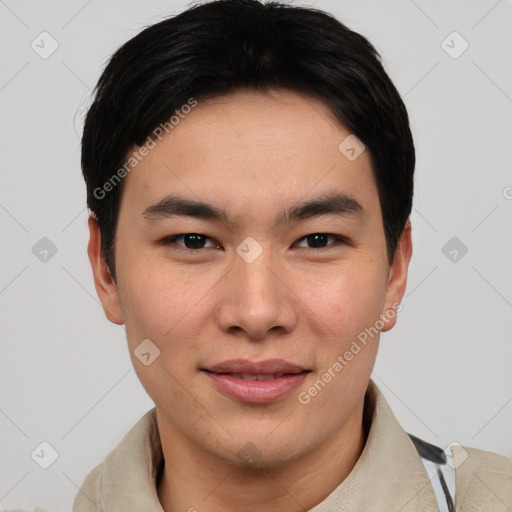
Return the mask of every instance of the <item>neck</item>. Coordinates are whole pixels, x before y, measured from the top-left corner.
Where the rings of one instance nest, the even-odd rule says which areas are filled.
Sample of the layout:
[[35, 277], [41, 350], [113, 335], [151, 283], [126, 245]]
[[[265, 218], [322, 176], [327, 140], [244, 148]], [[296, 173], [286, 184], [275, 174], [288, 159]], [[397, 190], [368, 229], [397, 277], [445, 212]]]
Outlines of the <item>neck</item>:
[[364, 447], [367, 427], [363, 422], [363, 402], [349, 419], [325, 444], [287, 464], [276, 467], [256, 468], [245, 468], [220, 459], [193, 446], [186, 440], [182, 440], [177, 432], [159, 425], [165, 463], [158, 487], [158, 497], [165, 512], [187, 511], [192, 512], [228, 512], [240, 510], [274, 512], [285, 510], [289, 512], [304, 512], [321, 502], [341, 484], [353, 469]]

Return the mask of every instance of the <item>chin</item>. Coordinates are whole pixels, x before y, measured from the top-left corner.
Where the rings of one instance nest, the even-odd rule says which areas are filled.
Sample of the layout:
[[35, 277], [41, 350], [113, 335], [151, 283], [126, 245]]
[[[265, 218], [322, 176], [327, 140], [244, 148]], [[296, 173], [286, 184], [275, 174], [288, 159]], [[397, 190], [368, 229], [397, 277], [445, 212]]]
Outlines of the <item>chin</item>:
[[265, 439], [265, 434], [258, 438], [254, 436], [248, 435], [237, 441], [230, 440], [230, 445], [225, 447], [225, 449], [220, 451], [217, 449], [215, 455], [229, 463], [245, 469], [258, 470], [264, 470], [282, 467], [291, 463], [303, 456], [307, 450], [300, 450], [297, 445], [297, 441], [295, 436], [287, 436], [286, 439], [277, 437], [273, 440]]

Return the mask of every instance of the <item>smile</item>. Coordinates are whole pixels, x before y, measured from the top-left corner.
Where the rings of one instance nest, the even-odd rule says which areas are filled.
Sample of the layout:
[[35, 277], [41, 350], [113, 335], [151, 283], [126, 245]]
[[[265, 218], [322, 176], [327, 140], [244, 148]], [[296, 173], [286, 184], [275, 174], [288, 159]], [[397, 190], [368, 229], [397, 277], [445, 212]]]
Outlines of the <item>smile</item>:
[[244, 360], [230, 360], [202, 370], [216, 390], [225, 396], [238, 402], [258, 404], [271, 403], [284, 398], [303, 383], [310, 371], [298, 365], [282, 360], [269, 360], [256, 363]]

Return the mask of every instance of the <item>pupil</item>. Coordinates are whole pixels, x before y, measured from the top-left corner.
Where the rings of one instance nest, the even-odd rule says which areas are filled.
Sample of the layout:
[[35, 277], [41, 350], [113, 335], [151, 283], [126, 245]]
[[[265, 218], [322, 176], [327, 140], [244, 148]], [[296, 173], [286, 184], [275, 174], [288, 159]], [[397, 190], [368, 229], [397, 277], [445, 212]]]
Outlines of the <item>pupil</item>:
[[202, 245], [204, 245], [204, 237], [200, 235], [196, 234], [189, 234], [184, 237], [184, 239], [186, 247], [190, 249], [196, 248], [202, 248]]
[[326, 235], [324, 234], [313, 234], [308, 236], [308, 242], [312, 244], [313, 247], [319, 247], [325, 245], [322, 243], [326, 241]]

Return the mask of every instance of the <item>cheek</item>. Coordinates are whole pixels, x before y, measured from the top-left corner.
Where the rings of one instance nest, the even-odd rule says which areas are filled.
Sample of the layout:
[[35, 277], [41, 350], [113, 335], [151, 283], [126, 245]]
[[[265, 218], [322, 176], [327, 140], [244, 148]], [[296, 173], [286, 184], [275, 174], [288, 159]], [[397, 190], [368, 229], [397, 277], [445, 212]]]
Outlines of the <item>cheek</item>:
[[322, 326], [323, 334], [338, 343], [352, 336], [357, 336], [358, 332], [366, 327], [375, 323], [382, 311], [385, 299], [385, 277], [383, 271], [377, 266], [370, 263], [359, 262], [354, 264], [333, 268], [324, 273], [312, 273], [296, 285], [297, 294], [305, 306], [303, 313]]
[[[179, 398], [184, 405], [187, 401], [187, 396], [181, 394], [182, 374], [190, 371], [191, 365], [190, 354], [196, 352], [193, 347], [198, 338], [196, 330], [203, 324], [195, 319], [198, 310], [194, 307], [203, 295], [202, 288], [195, 283], [175, 272], [171, 275], [166, 275], [165, 268], [146, 265], [139, 261], [136, 266], [127, 258], [125, 268], [119, 273], [120, 291], [119, 295], [126, 326], [126, 337], [133, 366], [141, 383], [153, 400], [161, 404], [171, 396]], [[153, 359], [153, 354], [159, 354], [148, 366], [137, 356], [148, 352]], [[150, 340], [149, 349], [146, 341], [142, 346], [143, 340]], [[145, 347], [143, 352], [140, 347]]]
[[187, 347], [190, 351], [190, 343], [196, 343], [199, 327], [204, 324], [204, 316], [205, 308], [208, 303], [208, 291], [214, 287], [216, 279], [207, 273], [201, 273], [198, 278], [198, 268], [185, 270], [144, 256], [142, 251], [138, 254], [130, 251], [124, 254], [123, 265], [118, 272], [120, 287], [119, 297], [125, 321], [128, 342], [132, 351], [144, 339], [149, 338], [164, 352], [171, 347], [175, 358], [179, 357], [180, 347]]
[[[375, 327], [381, 313], [385, 298], [384, 273], [374, 265], [361, 265], [352, 266], [336, 273], [331, 273], [329, 279], [322, 279], [314, 294], [310, 291], [313, 280], [318, 284], [319, 280], [310, 278], [303, 288], [303, 293], [309, 290], [308, 300], [303, 302], [310, 307], [303, 310], [315, 325], [316, 338], [322, 343], [315, 348], [317, 365], [317, 373], [314, 380], [302, 392], [300, 405], [309, 402], [306, 406], [312, 427], [316, 428], [321, 424], [323, 429], [330, 429], [334, 432], [341, 422], [346, 420], [348, 411], [352, 411], [364, 394], [377, 354], [379, 334]], [[344, 407], [333, 411], [332, 404], [337, 402], [340, 396], [344, 396]]]

